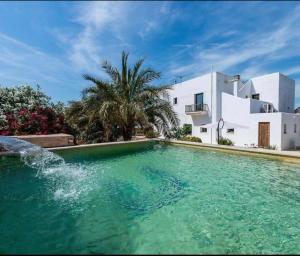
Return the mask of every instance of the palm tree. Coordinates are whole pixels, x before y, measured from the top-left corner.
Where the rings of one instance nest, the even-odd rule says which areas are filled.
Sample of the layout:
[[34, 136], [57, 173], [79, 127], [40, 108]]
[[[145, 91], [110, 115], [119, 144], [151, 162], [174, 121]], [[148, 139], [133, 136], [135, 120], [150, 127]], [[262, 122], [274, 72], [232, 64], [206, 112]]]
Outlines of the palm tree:
[[99, 79], [87, 74], [82, 75], [86, 80], [91, 81], [93, 85], [85, 89], [83, 93], [84, 108], [88, 114], [90, 121], [96, 118], [100, 119], [106, 133], [107, 141], [113, 128], [119, 129], [124, 140], [130, 140], [134, 134], [134, 130], [136, 126], [146, 129], [153, 126], [166, 136], [172, 128], [178, 126], [178, 119], [169, 101], [162, 98], [162, 94], [168, 95], [167, 91], [172, 87], [164, 85], [156, 86], [150, 84], [155, 80], [160, 78], [160, 73], [150, 68], [141, 69], [145, 59], [138, 60], [131, 69], [128, 64], [128, 53], [123, 52], [122, 56], [121, 71], [106, 61], [102, 65], [103, 70], [108, 74], [110, 80], [106, 81]]

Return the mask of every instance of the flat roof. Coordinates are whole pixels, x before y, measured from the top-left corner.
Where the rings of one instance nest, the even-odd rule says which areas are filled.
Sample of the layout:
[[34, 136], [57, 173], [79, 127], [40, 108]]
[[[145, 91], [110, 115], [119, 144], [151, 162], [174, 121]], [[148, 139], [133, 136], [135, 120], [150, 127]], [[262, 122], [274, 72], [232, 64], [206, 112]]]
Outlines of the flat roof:
[[[282, 73], [278, 72], [272, 72], [274, 73], [265, 74], [253, 77], [254, 78], [249, 78], [249, 80], [256, 79], [267, 76], [271, 76], [277, 74], [281, 75], [291, 80], [293, 80], [293, 79]], [[172, 85], [172, 87], [175, 86], [180, 85], [180, 84], [194, 80], [195, 80], [204, 76], [210, 75], [212, 73], [210, 72], [206, 73], [202, 75], [199, 75], [199, 76], [182, 81]], [[225, 76], [229, 77], [233, 77], [233, 75], [228, 75], [219, 71], [213, 71], [213, 73], [217, 73], [222, 75]], [[242, 74], [241, 76], [240, 74], [241, 78], [243, 78]]]

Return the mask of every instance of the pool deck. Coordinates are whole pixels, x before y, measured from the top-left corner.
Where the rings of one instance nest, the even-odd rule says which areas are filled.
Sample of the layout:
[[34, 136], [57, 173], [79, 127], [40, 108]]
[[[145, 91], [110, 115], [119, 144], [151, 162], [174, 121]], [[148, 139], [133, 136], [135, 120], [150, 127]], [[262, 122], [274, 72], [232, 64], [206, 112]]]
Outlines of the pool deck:
[[195, 147], [199, 148], [215, 150], [227, 152], [247, 154], [259, 155], [263, 157], [270, 157], [275, 158], [286, 161], [290, 161], [300, 163], [300, 150], [282, 150], [284, 151], [266, 149], [258, 148], [251, 148], [234, 146], [218, 145], [202, 143], [193, 142], [176, 140], [165, 140], [165, 142], [173, 144]]

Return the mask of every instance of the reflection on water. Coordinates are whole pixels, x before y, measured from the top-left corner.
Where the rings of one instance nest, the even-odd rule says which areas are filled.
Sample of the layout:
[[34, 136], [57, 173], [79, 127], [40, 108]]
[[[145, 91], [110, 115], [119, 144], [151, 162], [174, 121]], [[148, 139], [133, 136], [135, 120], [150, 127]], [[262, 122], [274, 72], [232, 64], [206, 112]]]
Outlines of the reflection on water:
[[[135, 215], [146, 214], [165, 206], [176, 203], [179, 200], [184, 196], [184, 190], [187, 186], [187, 182], [180, 181], [177, 177], [162, 170], [156, 169], [149, 166], [143, 166], [140, 170], [141, 174], [145, 176], [148, 184], [143, 183], [141, 184], [135, 184], [130, 182], [126, 182], [115, 179], [105, 186], [109, 192], [109, 195], [112, 201], [115, 202]], [[147, 190], [147, 184], [149, 187]]]
[[36, 178], [36, 169], [14, 160], [0, 160], [0, 166], [6, 166], [0, 173], [0, 253], [126, 253], [130, 254], [159, 253], [287, 253], [300, 253], [300, 214], [300, 168], [275, 161], [181, 147], [151, 145], [146, 147], [137, 146], [127, 149], [117, 150], [112, 149], [63, 153], [64, 164], [47, 166]]

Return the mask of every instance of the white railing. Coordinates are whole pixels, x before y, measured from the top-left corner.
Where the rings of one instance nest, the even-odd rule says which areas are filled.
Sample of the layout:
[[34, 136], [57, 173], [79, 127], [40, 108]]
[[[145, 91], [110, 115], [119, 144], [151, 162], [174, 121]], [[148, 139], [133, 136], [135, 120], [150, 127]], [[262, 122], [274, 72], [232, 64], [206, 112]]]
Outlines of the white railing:
[[186, 105], [185, 108], [185, 112], [187, 113], [192, 112], [196, 112], [207, 111], [208, 109], [208, 108], [207, 104], [193, 104], [191, 105]]

